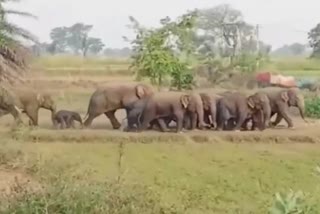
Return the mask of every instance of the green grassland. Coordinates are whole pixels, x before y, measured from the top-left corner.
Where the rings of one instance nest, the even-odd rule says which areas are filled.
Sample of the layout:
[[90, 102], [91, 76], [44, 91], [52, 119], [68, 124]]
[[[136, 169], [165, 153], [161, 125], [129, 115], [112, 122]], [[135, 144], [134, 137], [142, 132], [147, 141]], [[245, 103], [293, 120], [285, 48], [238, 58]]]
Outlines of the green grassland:
[[[9, 114], [0, 119], [0, 212], [6, 214], [17, 213], [21, 214], [38, 213], [117, 213], [158, 214], [237, 213], [241, 214], [256, 213], [268, 213], [277, 192], [302, 191], [306, 193], [306, 204], [314, 209], [308, 213], [320, 213], [320, 174], [315, 170], [320, 162], [320, 144], [319, 125], [315, 123], [305, 127], [298, 121], [297, 130], [267, 130], [263, 132], [232, 133], [228, 132], [222, 133], [196, 131], [183, 134], [150, 132], [142, 133], [125, 133], [112, 129], [104, 114], [95, 120], [91, 129], [85, 130], [53, 130], [50, 118], [50, 112], [41, 109], [39, 117], [40, 128], [33, 129], [24, 127], [12, 131], [12, 118]], [[128, 71], [129, 61], [124, 59], [85, 59], [74, 57], [59, 56], [61, 57], [44, 57], [34, 60], [29, 85], [40, 90], [49, 89], [54, 95], [59, 109], [69, 109], [77, 111], [84, 117], [90, 96], [99, 82], [134, 80]], [[320, 62], [306, 59], [279, 59], [272, 59], [269, 65], [265, 68], [296, 76], [316, 76], [320, 68]], [[21, 174], [29, 181], [23, 184], [22, 179], [8, 179], [16, 174]], [[119, 111], [115, 114], [120, 120], [124, 117], [124, 111]], [[6, 192], [1, 191], [3, 186], [11, 188]], [[5, 185], [5, 180], [11, 180], [10, 185]]]

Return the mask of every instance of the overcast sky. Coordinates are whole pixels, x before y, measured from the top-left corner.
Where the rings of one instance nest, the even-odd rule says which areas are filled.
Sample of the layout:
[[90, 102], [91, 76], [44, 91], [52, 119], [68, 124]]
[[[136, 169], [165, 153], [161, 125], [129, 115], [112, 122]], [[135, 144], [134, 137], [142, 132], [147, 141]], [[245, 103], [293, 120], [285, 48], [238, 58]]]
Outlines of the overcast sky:
[[129, 23], [128, 16], [133, 15], [141, 24], [148, 26], [153, 26], [157, 24], [161, 18], [168, 16], [175, 18], [190, 9], [199, 8], [212, 7], [222, 3], [226, 3], [243, 12], [246, 21], [252, 24], [261, 24], [261, 39], [274, 47], [278, 47], [284, 44], [296, 42], [307, 43], [307, 32], [318, 23], [320, 22], [320, 0], [215, 0], [113, 0], [23, 0], [19, 3], [10, 4], [10, 8], [18, 9], [32, 13], [38, 17], [37, 21], [32, 19], [11, 18], [14, 22], [34, 33], [42, 41], [49, 41], [49, 34], [51, 29], [58, 26], [68, 26], [77, 22], [81, 22], [94, 25], [91, 35], [102, 38], [106, 45], [115, 48], [129, 45], [123, 41], [122, 36], [132, 35], [130, 30], [125, 26]]

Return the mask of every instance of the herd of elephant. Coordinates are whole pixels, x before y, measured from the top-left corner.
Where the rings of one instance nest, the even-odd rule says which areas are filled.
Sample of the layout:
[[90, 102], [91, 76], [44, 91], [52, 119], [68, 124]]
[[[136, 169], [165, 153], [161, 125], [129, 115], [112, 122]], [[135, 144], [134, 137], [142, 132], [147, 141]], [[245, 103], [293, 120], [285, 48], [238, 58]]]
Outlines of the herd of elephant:
[[[191, 130], [196, 129], [233, 130], [238, 131], [242, 129], [248, 130], [248, 124], [251, 124], [251, 130], [259, 129], [260, 130], [275, 126], [283, 119], [287, 122], [289, 129], [294, 126], [289, 114], [289, 107], [292, 106], [298, 107], [301, 116], [304, 120], [304, 99], [298, 88], [284, 89], [279, 88], [263, 89], [249, 96], [247, 96], [239, 92], [226, 91], [222, 93], [211, 93], [205, 92], [199, 93], [194, 91], [186, 92], [177, 92], [173, 91], [165, 92], [156, 92], [149, 84], [139, 83], [113, 84], [98, 88], [91, 96], [85, 118], [83, 124], [80, 115], [76, 112], [64, 110], [57, 111], [56, 105], [50, 94], [44, 93], [40, 93], [34, 90], [28, 89], [15, 89], [9, 90], [4, 87], [0, 87], [0, 116], [11, 113], [17, 123], [22, 123], [21, 117], [21, 113], [25, 113], [29, 118], [29, 125], [38, 126], [38, 110], [42, 108], [52, 111], [52, 121], [55, 127], [60, 124], [66, 125], [67, 127], [74, 126], [74, 120], [78, 121], [85, 127], [89, 127], [95, 118], [103, 114], [110, 120], [113, 129], [119, 129], [124, 125], [120, 123], [115, 116], [115, 112], [119, 109], [125, 109], [127, 116], [126, 118], [127, 122], [124, 131], [142, 131], [148, 129], [159, 129], [163, 132], [169, 131], [170, 124], [173, 120], [176, 124], [176, 132], [181, 132], [183, 128]], [[276, 114], [276, 120], [271, 123], [270, 118]]]

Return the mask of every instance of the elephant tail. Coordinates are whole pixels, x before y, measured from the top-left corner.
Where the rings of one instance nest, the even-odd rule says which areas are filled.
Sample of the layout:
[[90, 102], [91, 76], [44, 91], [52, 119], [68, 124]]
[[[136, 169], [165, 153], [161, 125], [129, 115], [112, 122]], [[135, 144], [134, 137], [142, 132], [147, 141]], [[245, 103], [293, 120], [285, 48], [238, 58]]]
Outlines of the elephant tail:
[[89, 110], [83, 119], [83, 121], [86, 121], [88, 119], [89, 115]]

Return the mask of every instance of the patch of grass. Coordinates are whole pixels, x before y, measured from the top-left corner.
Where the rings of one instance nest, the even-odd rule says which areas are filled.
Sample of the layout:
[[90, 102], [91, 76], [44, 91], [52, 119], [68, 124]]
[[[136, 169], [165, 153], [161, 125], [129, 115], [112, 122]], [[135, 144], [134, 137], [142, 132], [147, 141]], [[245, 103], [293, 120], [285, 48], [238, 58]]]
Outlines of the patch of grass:
[[319, 76], [320, 72], [320, 60], [315, 59], [311, 59], [299, 57], [280, 57], [278, 58], [272, 58], [270, 63], [266, 64], [263, 69], [264, 70], [268, 70], [278, 72], [281, 74], [287, 75], [291, 75], [299, 77], [308, 76]]
[[59, 55], [55, 56], [48, 56], [38, 57], [34, 59], [33, 64], [34, 66], [38, 66], [47, 68], [66, 67], [95, 67], [112, 65], [116, 65], [120, 66], [129, 64], [130, 62], [128, 59], [124, 58], [109, 58], [89, 57], [83, 58], [83, 57], [67, 55]]
[[[35, 144], [25, 143], [18, 144], [13, 142], [10, 150], [6, 150], [8, 143], [0, 146], [1, 154], [14, 152], [14, 148], [23, 153], [17, 164], [16, 155], [6, 157], [6, 166], [12, 166], [11, 162], [16, 162], [15, 166], [26, 170], [41, 182], [46, 187], [44, 193], [23, 195], [17, 199], [4, 209], [4, 213], [11, 213], [15, 210], [25, 213], [33, 213], [37, 210], [48, 210], [54, 213], [99, 213], [103, 212], [114, 213], [176, 213], [266, 213], [272, 205], [274, 192], [286, 192], [290, 189], [301, 190], [310, 194], [310, 203], [316, 204], [314, 208], [320, 209], [319, 204], [313, 203], [320, 200], [318, 183], [319, 177], [313, 173], [315, 167], [320, 161], [320, 153], [317, 145], [302, 145], [294, 144], [278, 145], [230, 144], [226, 143], [208, 144], [139, 144], [124, 144], [121, 165], [122, 178], [120, 183], [116, 182], [119, 172], [118, 160], [119, 146], [115, 144], [73, 144], [57, 143], [47, 144], [39, 143]], [[23, 212], [24, 208], [30, 212]]]
[[113, 75], [132, 75], [132, 72], [128, 70], [130, 63], [129, 59], [125, 59], [117, 58], [119, 59], [101, 58], [96, 57], [94, 58], [84, 58], [76, 56], [68, 56], [62, 55], [60, 56], [51, 56], [41, 57], [35, 58], [31, 65], [34, 71], [39, 71], [46, 74], [50, 76], [65, 75], [106, 75], [104, 74]]

